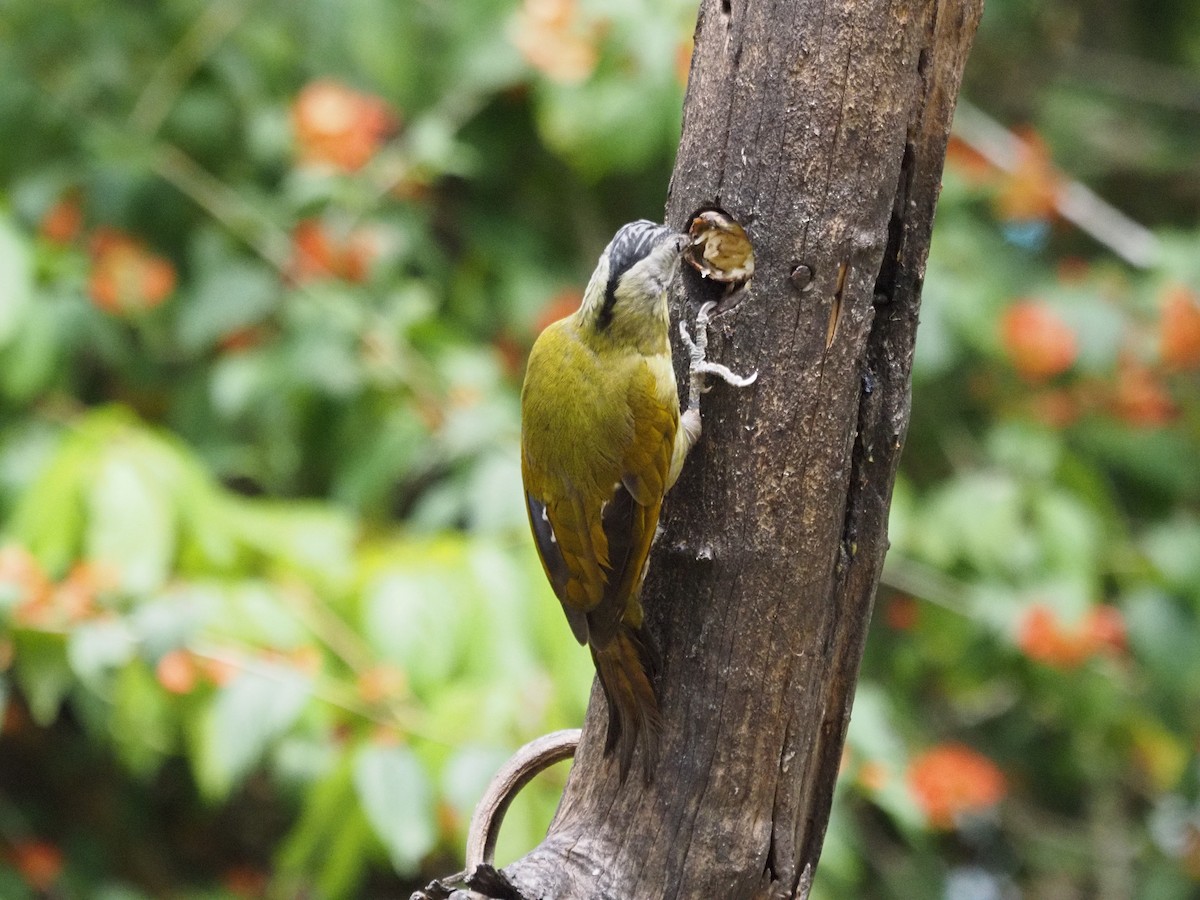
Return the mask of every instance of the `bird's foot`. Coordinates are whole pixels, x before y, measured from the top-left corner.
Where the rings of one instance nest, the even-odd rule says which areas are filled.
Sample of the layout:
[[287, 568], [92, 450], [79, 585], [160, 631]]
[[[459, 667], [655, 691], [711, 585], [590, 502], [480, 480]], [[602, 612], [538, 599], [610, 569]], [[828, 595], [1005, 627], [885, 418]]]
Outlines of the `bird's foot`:
[[708, 326], [712, 312], [719, 304], [711, 301], [702, 305], [698, 311], [696, 321], [696, 337], [693, 339], [685, 322], [680, 322], [680, 334], [689, 352], [689, 395], [688, 410], [699, 409], [700, 395], [707, 392], [710, 388], [707, 376], [712, 375], [735, 387], [745, 387], [756, 382], [758, 373], [754, 372], [747, 376], [739, 376], [725, 365], [707, 361], [706, 356], [708, 340]]

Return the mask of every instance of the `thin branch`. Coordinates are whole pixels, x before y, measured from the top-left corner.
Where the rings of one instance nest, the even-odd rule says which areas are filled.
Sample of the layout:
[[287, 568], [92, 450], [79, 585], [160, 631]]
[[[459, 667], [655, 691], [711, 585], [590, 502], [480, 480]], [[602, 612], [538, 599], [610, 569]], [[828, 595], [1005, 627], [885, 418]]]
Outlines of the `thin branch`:
[[288, 236], [234, 190], [208, 172], [181, 150], [173, 145], [161, 144], [154, 149], [152, 167], [157, 174], [196, 203], [277, 271], [282, 278], [288, 276]]
[[[1161, 247], [1157, 237], [1150, 231], [1105, 201], [1080, 182], [1065, 178], [1062, 190], [1056, 202], [1058, 212], [1066, 219], [1107, 247], [1131, 265], [1140, 268], [1151, 268], [1160, 255]], [[1011, 173], [1017, 168], [1024, 146], [1022, 139], [973, 105], [960, 98], [953, 122], [953, 134], [1002, 171]]]
[[288, 598], [291, 602], [289, 609], [299, 618], [310, 632], [319, 639], [358, 676], [375, 666], [375, 659], [370, 647], [344, 620], [318, 598], [310, 588], [299, 580], [289, 581], [286, 589]]
[[[452, 742], [428, 733], [410, 712], [392, 704], [387, 705], [388, 716], [381, 715], [373, 705], [360, 701], [351, 689], [343, 687], [333, 680], [314, 678], [311, 689], [314, 698], [335, 708], [383, 726], [399, 728], [406, 734], [440, 745], [451, 746]], [[251, 652], [238, 652], [222, 646], [202, 641], [190, 644], [187, 649], [196, 656], [273, 681], [282, 683], [284, 679], [277, 666], [256, 659]]]
[[898, 591], [965, 617], [971, 618], [968, 597], [970, 589], [968, 585], [916, 560], [898, 555], [893, 550], [886, 557], [880, 582]]
[[[332, 652], [358, 677], [370, 671], [376, 664], [376, 659], [368, 643], [362, 638], [339, 616], [327, 605], [322, 602], [308, 586], [297, 580], [288, 584], [286, 588], [291, 610], [308, 630]], [[411, 715], [400, 699], [390, 693], [380, 698], [397, 723], [411, 722]]]
[[162, 125], [188, 81], [203, 62], [241, 22], [249, 7], [243, 0], [220, 0], [206, 8], [161, 62], [139, 96], [129, 116], [130, 127], [148, 136], [154, 135]]

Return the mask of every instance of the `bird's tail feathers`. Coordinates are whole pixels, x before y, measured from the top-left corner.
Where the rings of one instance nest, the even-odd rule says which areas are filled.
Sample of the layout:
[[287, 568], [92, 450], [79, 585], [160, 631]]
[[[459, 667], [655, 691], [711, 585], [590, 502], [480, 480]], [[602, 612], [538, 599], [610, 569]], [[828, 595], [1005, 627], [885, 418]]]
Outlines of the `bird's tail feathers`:
[[641, 740], [643, 777], [648, 783], [657, 760], [662, 727], [657, 696], [653, 683], [660, 666], [659, 654], [647, 631], [621, 623], [612, 641], [603, 649], [592, 647], [592, 655], [607, 702], [609, 718], [604, 755], [617, 751], [622, 782], [628, 776], [637, 743]]

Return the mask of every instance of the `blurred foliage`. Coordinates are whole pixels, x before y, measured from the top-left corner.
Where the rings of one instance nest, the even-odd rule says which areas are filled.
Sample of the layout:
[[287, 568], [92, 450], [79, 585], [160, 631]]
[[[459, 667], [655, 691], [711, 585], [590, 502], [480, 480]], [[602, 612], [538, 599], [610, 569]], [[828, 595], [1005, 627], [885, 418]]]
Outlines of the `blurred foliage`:
[[[216, 2], [43, 4], [10, 0], [0, 21], [0, 287], [0, 893], [3, 897], [391, 897], [455, 868], [468, 815], [495, 767], [523, 740], [581, 720], [592, 669], [569, 635], [530, 549], [519, 492], [517, 390], [525, 352], [540, 327], [572, 308], [596, 254], [619, 223], [661, 210], [678, 131], [694, 5], [559, 0]], [[966, 82], [973, 102], [1025, 130], [1027, 153], [1013, 172], [998, 172], [966, 143], [952, 143], [926, 282], [909, 442], [893, 505], [891, 550], [815, 897], [1192, 897], [1200, 880], [1200, 393], [1199, 17], [1190, 3], [989, 3]], [[1068, 179], [1080, 177], [1158, 232], [1155, 266], [1133, 271], [1057, 216]], [[502, 862], [538, 840], [563, 784], [560, 771], [523, 794], [504, 828]]]

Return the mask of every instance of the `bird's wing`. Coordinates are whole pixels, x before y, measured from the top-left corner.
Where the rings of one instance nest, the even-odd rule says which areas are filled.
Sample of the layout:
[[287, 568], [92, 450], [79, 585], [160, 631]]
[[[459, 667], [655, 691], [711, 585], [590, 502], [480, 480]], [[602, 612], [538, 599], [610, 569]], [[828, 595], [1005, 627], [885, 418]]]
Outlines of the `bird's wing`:
[[602, 511], [601, 520], [608, 553], [607, 579], [601, 602], [587, 615], [592, 644], [603, 647], [611, 640], [621, 620], [634, 627], [641, 626], [641, 608], [637, 599], [659, 518], [679, 416], [676, 398], [671, 390], [664, 403], [663, 394], [650, 366], [640, 365], [629, 383], [627, 400], [633, 423], [633, 438], [625, 448], [621, 462], [621, 479]]
[[664, 408], [651, 370], [644, 365], [636, 367], [627, 387], [631, 427], [623, 434], [613, 434], [620, 444], [611, 448], [592, 448], [585, 454], [591, 465], [587, 471], [563, 471], [547, 465], [531, 465], [523, 447], [522, 466], [528, 512], [536, 544], [543, 566], [577, 639], [603, 648], [612, 638], [621, 619], [631, 612], [640, 621], [640, 607], [630, 608], [629, 601], [640, 585], [658, 519], [678, 418], [674, 397]]

